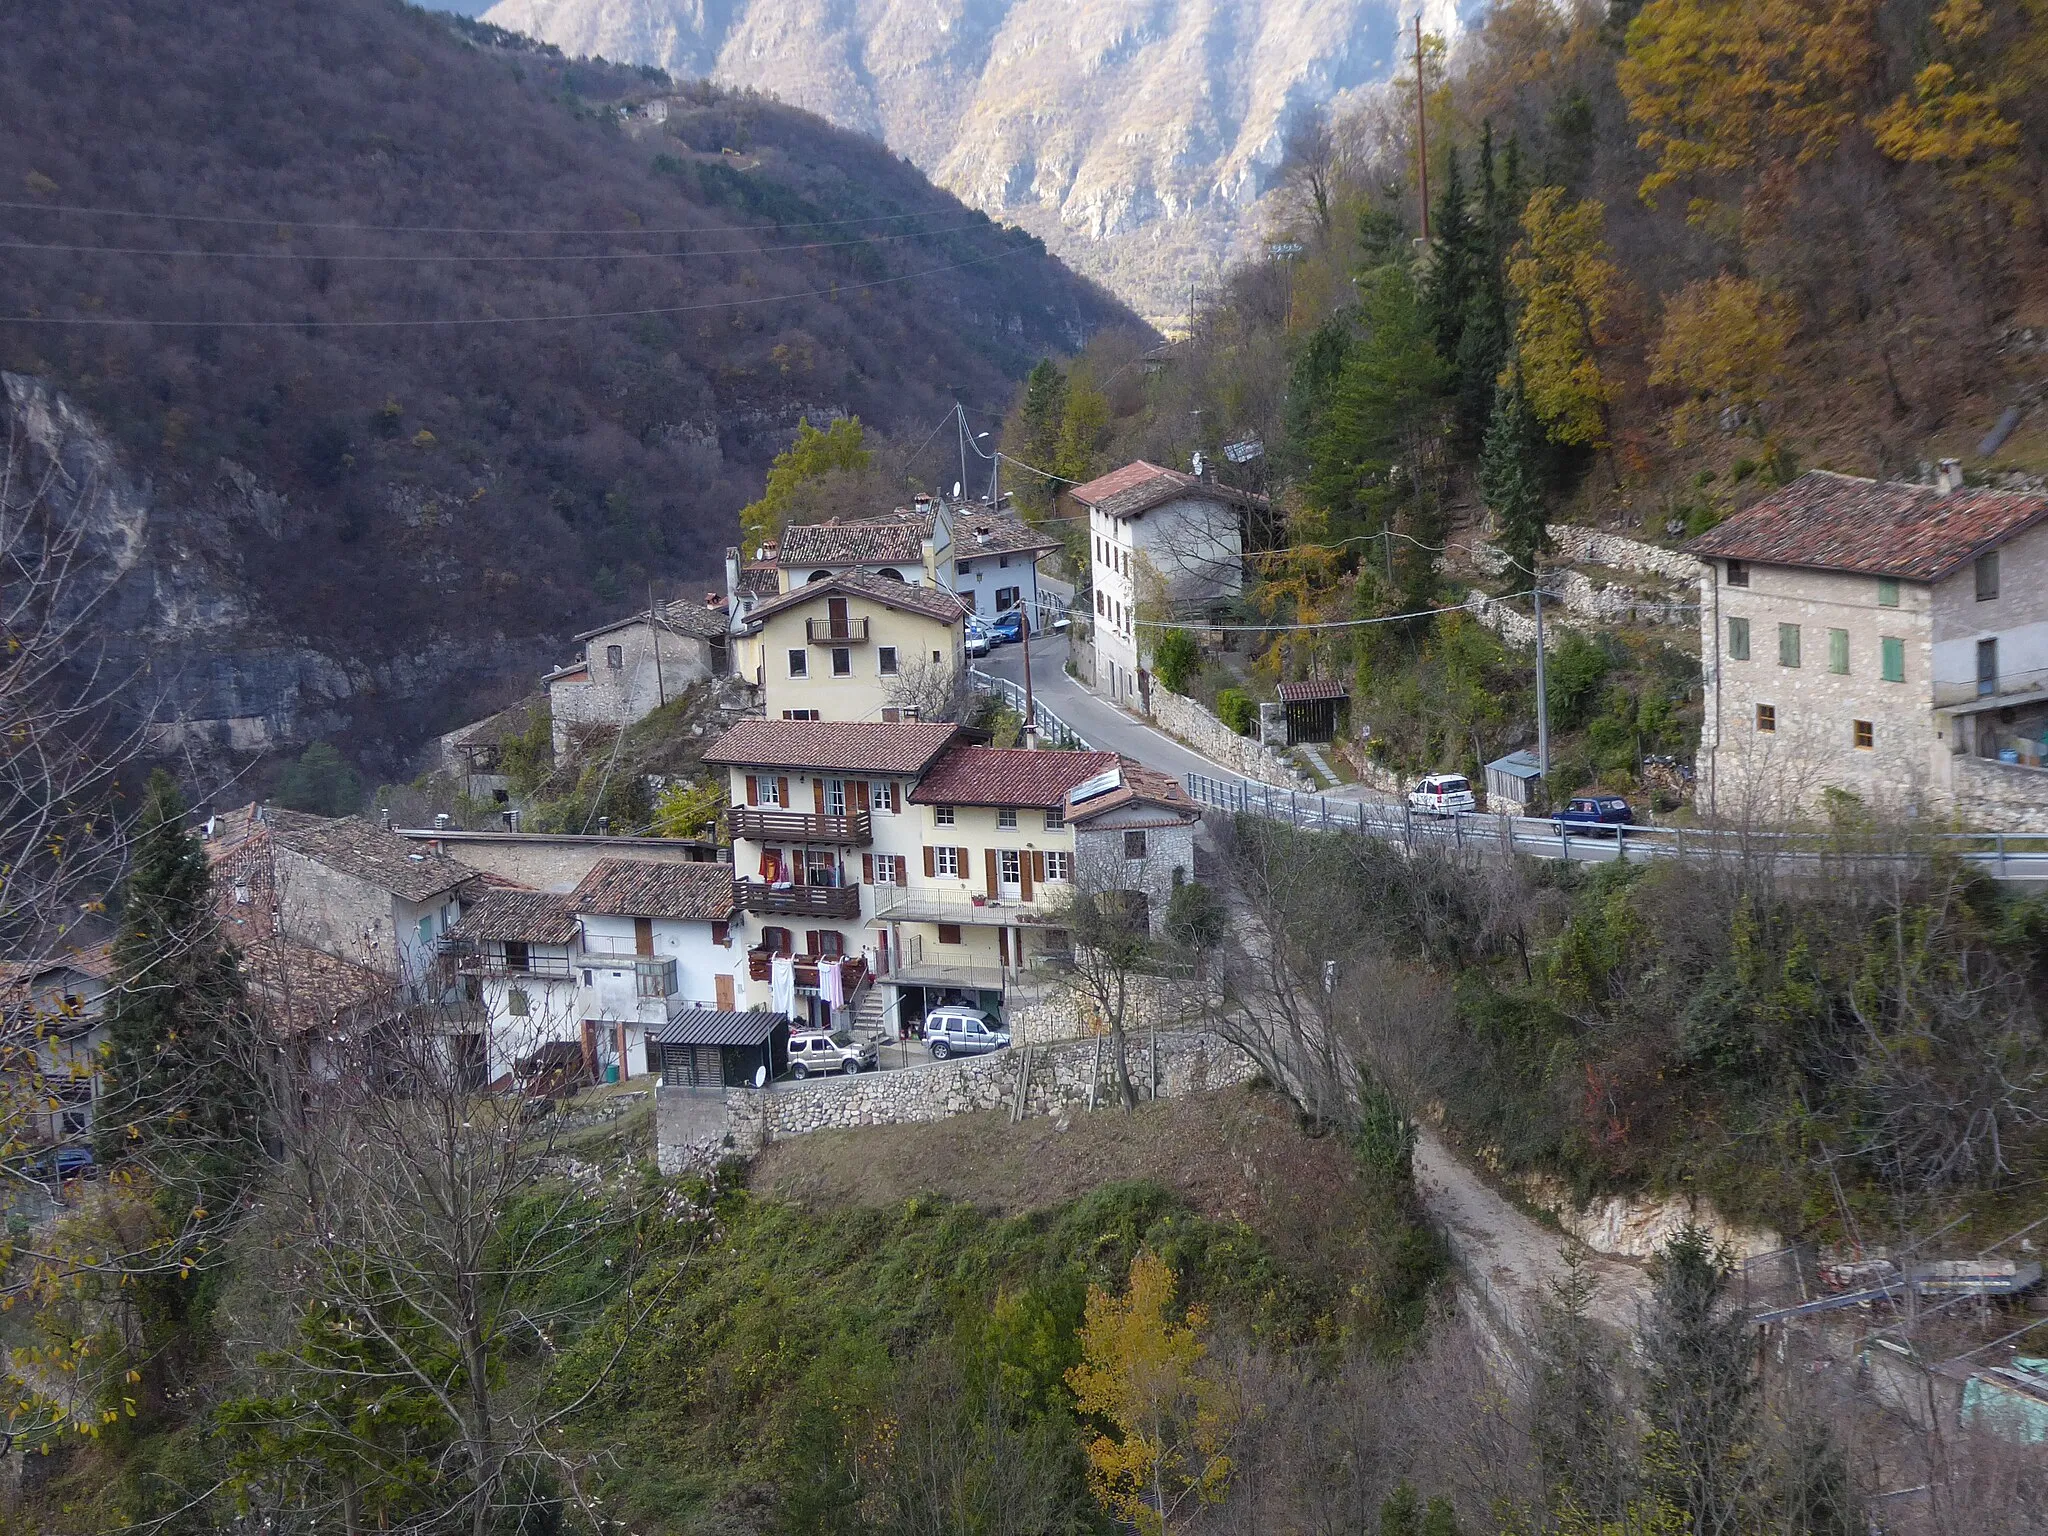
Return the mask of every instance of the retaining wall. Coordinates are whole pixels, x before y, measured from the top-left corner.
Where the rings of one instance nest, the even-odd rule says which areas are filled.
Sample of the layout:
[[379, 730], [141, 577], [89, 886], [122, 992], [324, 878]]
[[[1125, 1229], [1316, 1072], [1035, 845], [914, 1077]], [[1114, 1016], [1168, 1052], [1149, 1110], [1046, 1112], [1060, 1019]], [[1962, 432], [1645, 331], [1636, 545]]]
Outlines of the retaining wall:
[[1706, 571], [1702, 563], [1694, 557], [1637, 540], [1584, 527], [1559, 524], [1546, 527], [1554, 547], [1554, 558], [1574, 563], [1588, 563], [1653, 574], [1683, 583], [1696, 583]]
[[1254, 739], [1239, 736], [1198, 702], [1165, 689], [1155, 678], [1150, 694], [1152, 720], [1163, 730], [1179, 739], [1201, 755], [1230, 769], [1242, 777], [1284, 788], [1311, 789], [1315, 787], [1274, 752]]
[[[1080, 1039], [893, 1071], [868, 1073], [770, 1089], [656, 1090], [657, 1161], [665, 1174], [712, 1166], [722, 1158], [751, 1156], [771, 1142], [820, 1130], [937, 1121], [954, 1115], [1015, 1106], [1024, 1059], [1030, 1057], [1024, 1113], [1045, 1115], [1088, 1106], [1092, 1082], [1098, 1104], [1114, 1103], [1118, 1091], [1108, 1040]], [[1248, 1055], [1208, 1031], [1171, 1031], [1158, 1034], [1157, 1097], [1170, 1098], [1247, 1082], [1256, 1071]], [[1130, 1071], [1141, 1097], [1154, 1097], [1153, 1036], [1142, 1030], [1129, 1035]]]

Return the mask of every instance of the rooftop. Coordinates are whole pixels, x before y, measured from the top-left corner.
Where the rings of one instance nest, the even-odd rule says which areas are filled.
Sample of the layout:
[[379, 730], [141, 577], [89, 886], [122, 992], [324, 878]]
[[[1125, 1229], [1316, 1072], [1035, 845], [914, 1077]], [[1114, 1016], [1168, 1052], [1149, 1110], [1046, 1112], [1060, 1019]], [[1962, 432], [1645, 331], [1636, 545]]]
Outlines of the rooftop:
[[902, 512], [882, 518], [843, 522], [837, 519], [786, 527], [781, 540], [779, 558], [784, 567], [847, 564], [919, 564], [922, 560], [924, 540], [930, 536], [933, 520], [930, 512]]
[[[709, 607], [700, 600], [684, 600], [672, 601], [660, 608], [656, 621], [676, 633], [710, 640], [722, 637], [727, 632], [727, 617], [723, 610]], [[650, 611], [643, 609], [574, 636], [579, 643], [648, 621]]]
[[953, 556], [957, 560], [1018, 553], [1034, 553], [1059, 548], [1058, 542], [1011, 513], [983, 513], [963, 514], [956, 523]]
[[1121, 760], [1121, 783], [1114, 789], [1069, 806], [1066, 814], [1068, 822], [1081, 825], [1108, 812], [1136, 804], [1159, 807], [1171, 812], [1177, 820], [1190, 821], [1199, 817], [1200, 809], [1175, 776], [1144, 766], [1126, 758]]
[[956, 736], [957, 726], [946, 722], [815, 722], [745, 718], [737, 723], [704, 754], [705, 763], [755, 767], [804, 768], [911, 775], [922, 773]]
[[1134, 516], [1173, 499], [1188, 496], [1201, 497], [1239, 506], [1263, 505], [1263, 499], [1182, 472], [1139, 460], [1070, 490], [1070, 494], [1082, 504], [1115, 519]]
[[759, 1045], [766, 1041], [780, 1028], [786, 1028], [790, 1022], [784, 1015], [768, 1010], [737, 1012], [681, 1007], [672, 998], [668, 1023], [650, 1032], [649, 1042], [668, 1045], [742, 1046]]
[[517, 890], [491, 890], [466, 908], [453, 931], [456, 937], [482, 941], [510, 941], [555, 945], [573, 944], [577, 936], [576, 908], [567, 895]]
[[2048, 516], [2048, 495], [1969, 488], [1945, 492], [1933, 486], [1876, 480], [1814, 470], [1732, 516], [1685, 547], [1696, 556], [1934, 582]]
[[917, 613], [943, 623], [958, 624], [965, 613], [958, 599], [943, 590], [865, 572], [849, 571], [807, 583], [755, 605], [748, 622], [757, 626], [769, 616], [830, 596], [854, 596], [875, 600], [898, 610]]
[[915, 803], [1032, 807], [1050, 809], [1063, 807], [1072, 788], [1118, 767], [1119, 759], [1111, 753], [958, 746], [938, 759], [909, 796]]
[[268, 823], [274, 843], [304, 857], [388, 891], [410, 902], [424, 902], [479, 877], [476, 870], [406, 839], [355, 815], [328, 821], [296, 816], [288, 820], [269, 812]]
[[726, 919], [734, 909], [733, 866], [715, 863], [680, 863], [606, 858], [599, 861], [565, 900], [578, 912], [600, 915], [714, 921]]
[[1350, 695], [1349, 686], [1338, 678], [1322, 677], [1293, 682], [1284, 682], [1278, 685], [1278, 697], [1284, 703], [1310, 702], [1348, 699]]

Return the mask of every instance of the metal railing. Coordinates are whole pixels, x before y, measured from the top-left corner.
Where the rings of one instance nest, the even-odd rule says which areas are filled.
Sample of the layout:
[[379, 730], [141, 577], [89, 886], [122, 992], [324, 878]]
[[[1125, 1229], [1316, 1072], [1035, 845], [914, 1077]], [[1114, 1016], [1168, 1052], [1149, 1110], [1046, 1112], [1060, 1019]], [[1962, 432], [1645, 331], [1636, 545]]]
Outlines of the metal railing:
[[869, 618], [856, 616], [837, 624], [812, 618], [806, 620], [806, 635], [809, 644], [818, 646], [864, 644], [870, 639]]
[[1934, 833], [1914, 839], [1921, 851], [1862, 847], [1831, 832], [1665, 827], [1623, 827], [1577, 830], [1553, 820], [1474, 812], [1440, 816], [1416, 811], [1405, 804], [1375, 804], [1277, 788], [1250, 780], [1189, 774], [1185, 784], [1198, 804], [1234, 814], [1252, 815], [1309, 830], [1347, 831], [1402, 843], [1406, 848], [1599, 862], [1658, 857], [1720, 858], [1738, 853], [1815, 860], [1825, 858], [1856, 861], [1916, 859], [1936, 850], [1949, 853], [1999, 879], [2048, 881], [2048, 833]]
[[[988, 900], [938, 892], [919, 887], [875, 885], [875, 917], [897, 920], [976, 925], [999, 925], [1036, 920], [1064, 906], [1064, 899], [1044, 900], [1035, 893], [1048, 887], [1034, 887], [1034, 899], [1024, 900], [1021, 895]], [[1063, 885], [1057, 888], [1062, 892], [1069, 888]]]
[[2015, 672], [2001, 672], [1990, 678], [1934, 679], [1932, 686], [1933, 702], [1936, 708], [1966, 706], [1981, 702], [2021, 704], [2039, 702], [2048, 697], [2048, 669], [2032, 669]]
[[[1094, 749], [1086, 739], [1034, 696], [1032, 700], [1031, 721], [1042, 742], [1053, 746], [1086, 751]], [[1021, 716], [1025, 713], [1025, 695], [1021, 685], [969, 666], [970, 685], [978, 692], [992, 694]]]

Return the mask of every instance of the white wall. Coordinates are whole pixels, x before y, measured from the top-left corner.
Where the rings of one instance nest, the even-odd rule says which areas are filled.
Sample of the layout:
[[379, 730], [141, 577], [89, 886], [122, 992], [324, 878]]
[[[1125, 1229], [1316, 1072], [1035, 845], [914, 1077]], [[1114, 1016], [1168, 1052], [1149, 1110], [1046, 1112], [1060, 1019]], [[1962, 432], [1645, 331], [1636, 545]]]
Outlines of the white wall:
[[1016, 553], [1005, 556], [972, 554], [972, 542], [962, 545], [954, 565], [953, 590], [969, 603], [976, 615], [984, 619], [994, 618], [1003, 610], [998, 607], [998, 591], [1015, 586], [1019, 591], [1019, 602], [1031, 607], [1036, 622], [1038, 584], [1035, 560], [1029, 553]]

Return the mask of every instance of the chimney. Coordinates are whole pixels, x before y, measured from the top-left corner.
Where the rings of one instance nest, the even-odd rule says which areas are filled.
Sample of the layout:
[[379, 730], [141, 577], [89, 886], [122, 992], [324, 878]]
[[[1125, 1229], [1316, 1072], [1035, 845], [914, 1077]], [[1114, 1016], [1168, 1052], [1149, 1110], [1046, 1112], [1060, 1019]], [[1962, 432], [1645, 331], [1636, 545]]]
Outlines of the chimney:
[[379, 811], [380, 821], [383, 828], [389, 830], [392, 824], [391, 813], [389, 807], [380, 807]]
[[447, 813], [435, 813], [435, 827], [437, 831], [445, 831], [449, 826], [452, 817]]
[[1940, 494], [1947, 495], [1960, 491], [1965, 487], [1959, 461], [1952, 458], [1940, 460], [1937, 474], [1936, 487]]
[[609, 820], [608, 816], [599, 816], [597, 823], [597, 832], [600, 837], [610, 836]]

